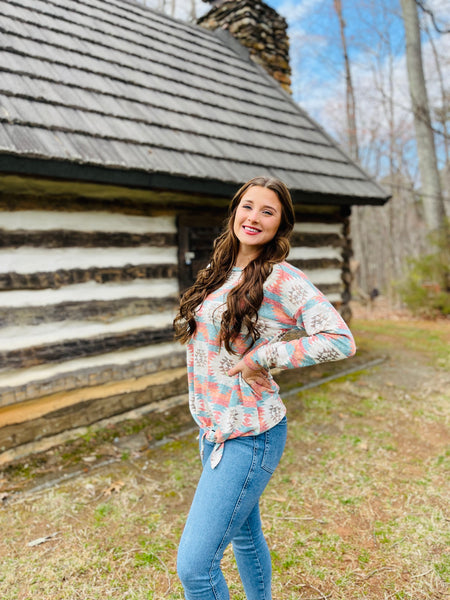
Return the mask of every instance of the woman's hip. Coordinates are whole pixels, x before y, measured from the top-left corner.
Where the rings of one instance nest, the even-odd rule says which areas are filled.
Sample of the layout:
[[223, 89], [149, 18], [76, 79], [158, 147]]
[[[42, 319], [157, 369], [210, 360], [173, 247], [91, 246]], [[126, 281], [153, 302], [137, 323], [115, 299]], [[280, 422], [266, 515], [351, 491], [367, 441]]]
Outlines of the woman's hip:
[[[257, 435], [242, 435], [227, 440], [224, 444], [223, 455], [219, 464], [215, 469], [222, 465], [220, 471], [225, 474], [229, 469], [235, 473], [241, 469], [245, 472], [252, 469], [256, 472], [260, 469], [272, 474], [279, 463], [284, 450], [287, 434], [287, 420], [284, 416], [277, 425]], [[216, 443], [208, 441], [203, 435], [204, 431], [200, 431], [200, 439], [202, 451], [202, 460], [204, 468], [208, 465], [210, 456]]]

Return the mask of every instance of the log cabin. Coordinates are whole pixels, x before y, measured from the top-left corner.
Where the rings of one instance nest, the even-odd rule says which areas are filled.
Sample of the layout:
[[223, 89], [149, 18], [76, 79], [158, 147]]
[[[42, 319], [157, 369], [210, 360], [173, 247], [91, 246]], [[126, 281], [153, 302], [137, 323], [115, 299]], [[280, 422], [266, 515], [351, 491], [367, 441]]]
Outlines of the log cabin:
[[264, 3], [239, 0], [217, 3], [199, 24], [187, 24], [128, 0], [0, 0], [0, 463], [53, 444], [85, 427], [113, 418], [125, 418], [132, 410], [174, 405], [183, 400], [186, 390], [184, 349], [173, 341], [172, 321], [179, 297], [208, 259], [212, 242], [223, 224], [229, 200], [243, 182], [264, 173], [282, 179], [291, 189], [297, 217], [289, 260], [308, 274], [348, 318], [351, 289], [349, 220], [352, 205], [381, 205], [389, 199], [385, 191], [340, 149], [334, 140], [293, 101], [289, 89], [288, 47], [285, 21]]

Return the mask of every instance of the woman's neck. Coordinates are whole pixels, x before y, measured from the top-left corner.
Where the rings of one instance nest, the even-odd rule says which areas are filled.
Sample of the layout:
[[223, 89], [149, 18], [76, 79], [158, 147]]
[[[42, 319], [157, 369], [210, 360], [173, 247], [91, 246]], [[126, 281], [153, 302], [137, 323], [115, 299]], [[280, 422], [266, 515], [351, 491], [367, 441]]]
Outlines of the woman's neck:
[[241, 250], [240, 249], [234, 265], [237, 268], [243, 269], [252, 261], [258, 256], [259, 252], [260, 251], [254, 252], [246, 252]]

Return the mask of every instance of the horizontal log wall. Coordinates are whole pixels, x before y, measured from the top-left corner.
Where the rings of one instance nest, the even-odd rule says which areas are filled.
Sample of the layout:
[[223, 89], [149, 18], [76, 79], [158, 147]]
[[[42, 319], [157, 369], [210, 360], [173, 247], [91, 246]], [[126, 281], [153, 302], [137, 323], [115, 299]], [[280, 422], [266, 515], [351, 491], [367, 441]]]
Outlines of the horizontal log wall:
[[329, 214], [297, 213], [291, 241], [291, 250], [287, 260], [303, 271], [311, 280], [327, 297], [330, 301], [346, 312], [345, 308], [349, 300], [349, 296], [347, 292], [350, 282], [346, 283], [345, 278], [350, 256], [350, 243], [347, 226], [348, 216], [340, 208], [333, 208]]
[[[54, 201], [30, 199], [26, 201], [0, 198], [0, 458], [18, 445], [115, 415], [146, 403], [159, 402], [162, 397], [185, 392], [184, 349], [173, 341], [172, 322], [179, 298], [179, 270], [185, 267], [178, 257], [176, 215], [159, 212], [145, 213], [146, 209], [135, 204], [128, 210], [125, 202], [112, 204]], [[299, 208], [289, 261], [304, 271], [332, 302], [344, 309], [348, 302], [350, 282], [348, 264], [351, 251], [347, 215], [339, 208], [321, 206], [320, 211], [310, 207]]]
[[[0, 428], [2, 432], [0, 451], [35, 438], [39, 430], [44, 435], [98, 420], [98, 410], [92, 408], [100, 405], [93, 390], [99, 390], [115, 382], [140, 381], [139, 404], [159, 398], [144, 386], [159, 372], [184, 366], [184, 349], [173, 341], [172, 322], [179, 296], [176, 215], [138, 213], [112, 212], [107, 205], [91, 210], [68, 204], [67, 210], [61, 209], [61, 202], [55, 211], [48, 204], [41, 210], [36, 200], [36, 210], [27, 202], [23, 210], [12, 210], [13, 202], [9, 202], [0, 206]], [[129, 403], [112, 403], [104, 398], [100, 418], [131, 408]], [[46, 402], [46, 398], [57, 398], [59, 393], [68, 403], [59, 423], [58, 404]], [[177, 379], [173, 394], [178, 394], [185, 384]], [[137, 398], [137, 392], [128, 396], [127, 385], [120, 397]], [[169, 396], [171, 385], [162, 388]]]

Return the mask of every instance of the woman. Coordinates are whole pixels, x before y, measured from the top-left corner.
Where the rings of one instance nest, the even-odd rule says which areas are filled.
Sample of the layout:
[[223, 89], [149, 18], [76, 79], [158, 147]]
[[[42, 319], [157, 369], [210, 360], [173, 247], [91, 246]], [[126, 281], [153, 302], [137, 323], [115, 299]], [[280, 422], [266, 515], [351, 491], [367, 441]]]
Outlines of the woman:
[[[190, 410], [200, 429], [200, 444], [203, 469], [180, 543], [178, 555], [178, 573], [184, 587], [186, 600], [229, 600], [229, 593], [220, 565], [225, 548], [231, 541], [247, 600], [271, 600], [271, 566], [270, 555], [261, 527], [259, 499], [282, 455], [286, 439], [286, 410], [279, 395], [279, 388], [270, 374], [270, 367], [289, 368], [306, 366], [329, 360], [337, 360], [353, 355], [355, 348], [352, 335], [339, 314], [302, 272], [285, 261], [290, 248], [288, 240], [294, 225], [295, 215], [289, 191], [281, 181], [267, 177], [256, 177], [248, 182], [237, 192], [230, 205], [230, 215], [224, 231], [216, 240], [210, 264], [198, 274], [195, 284], [184, 294], [174, 323], [176, 335], [187, 347]], [[303, 336], [291, 341], [282, 341], [285, 334], [298, 329]]]

